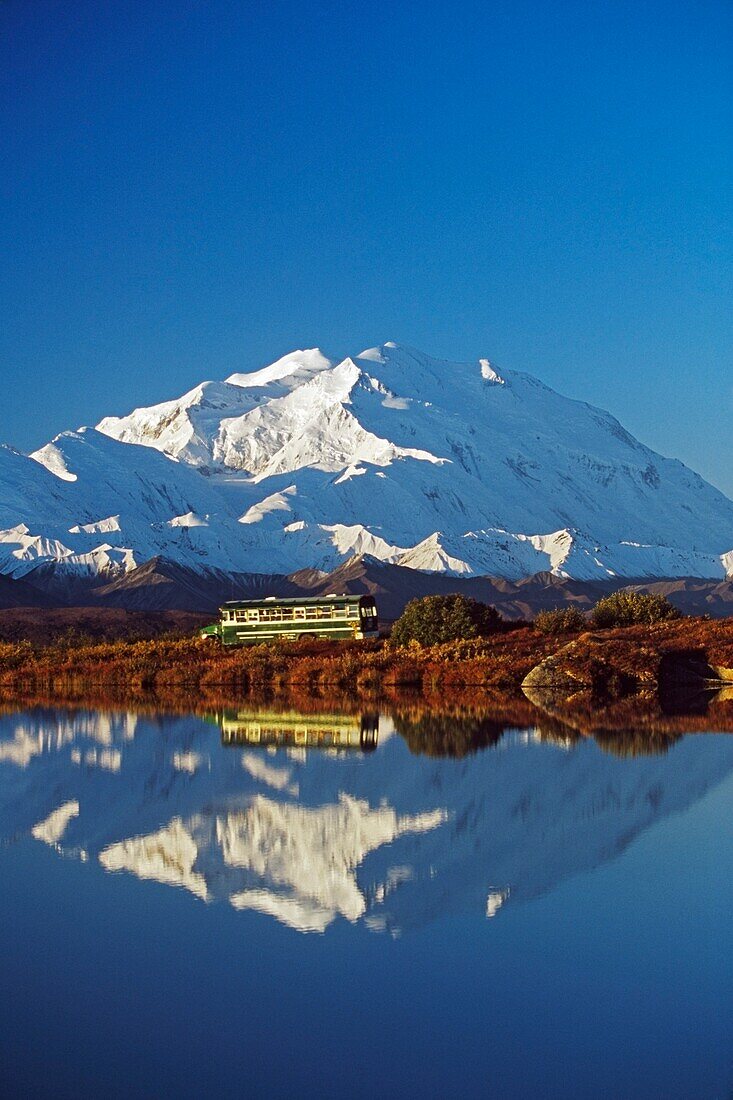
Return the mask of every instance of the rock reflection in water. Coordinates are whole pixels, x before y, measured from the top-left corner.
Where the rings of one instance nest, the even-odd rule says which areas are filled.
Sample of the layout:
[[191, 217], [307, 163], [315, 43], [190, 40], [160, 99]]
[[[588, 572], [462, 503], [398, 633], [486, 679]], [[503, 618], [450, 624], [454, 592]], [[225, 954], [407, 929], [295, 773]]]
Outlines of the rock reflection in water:
[[[708, 735], [683, 738], [664, 755], [615, 758], [559, 720], [520, 730], [488, 717], [441, 716], [414, 708], [395, 715], [308, 714], [250, 707], [223, 711], [210, 717], [150, 717], [41, 710], [0, 718], [0, 838], [6, 843], [24, 836], [115, 871], [183, 888], [199, 898], [266, 913], [302, 932], [322, 932], [337, 919], [396, 934], [452, 913], [481, 913], [491, 917], [613, 857], [648, 827], [692, 804], [733, 771], [733, 737]], [[114, 753], [115, 768], [103, 766], [102, 753]]]
[[711, 731], [733, 734], [733, 692], [730, 687], [700, 687], [699, 683], [669, 682], [649, 696], [634, 693], [617, 698], [604, 699], [587, 690], [580, 690], [570, 695], [532, 686], [524, 682], [523, 693], [536, 709], [537, 726], [548, 739], [576, 740], [581, 737], [591, 737], [608, 752], [621, 757], [663, 753], [688, 733]]

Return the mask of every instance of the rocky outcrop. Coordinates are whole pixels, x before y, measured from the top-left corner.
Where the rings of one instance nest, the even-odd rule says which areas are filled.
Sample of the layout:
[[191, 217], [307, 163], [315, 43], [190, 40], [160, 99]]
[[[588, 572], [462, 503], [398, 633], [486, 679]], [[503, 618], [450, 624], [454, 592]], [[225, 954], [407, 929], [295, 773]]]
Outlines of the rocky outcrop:
[[715, 687], [733, 680], [733, 670], [710, 659], [704, 646], [691, 646], [655, 644], [654, 636], [642, 640], [636, 635], [624, 636], [593, 633], [584, 633], [536, 665], [521, 683], [524, 693], [534, 702], [540, 695], [569, 696], [581, 691], [588, 691], [607, 698], [620, 698], [638, 691], [657, 692], [660, 696]]
[[605, 637], [587, 632], [542, 661], [529, 673], [521, 685], [524, 691], [570, 695], [579, 691], [589, 690], [598, 694], [616, 696], [627, 695], [639, 689], [649, 677], [634, 669], [628, 659], [625, 646], [609, 647]]

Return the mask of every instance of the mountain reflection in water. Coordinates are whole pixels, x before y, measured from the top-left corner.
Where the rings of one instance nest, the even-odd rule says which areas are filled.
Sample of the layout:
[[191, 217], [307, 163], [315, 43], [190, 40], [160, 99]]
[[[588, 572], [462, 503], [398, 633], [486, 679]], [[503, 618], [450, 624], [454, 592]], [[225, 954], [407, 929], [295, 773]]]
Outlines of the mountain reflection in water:
[[519, 730], [489, 716], [445, 716], [412, 707], [393, 714], [306, 713], [248, 706], [199, 717], [142, 716], [131, 713], [37, 709], [0, 718], [0, 839], [6, 844], [25, 837], [105, 868], [182, 888], [199, 898], [263, 912], [302, 932], [323, 932], [339, 918], [393, 935], [452, 913], [496, 915], [614, 857], [648, 827], [692, 805], [733, 771], [733, 737], [711, 734], [664, 740], [664, 755], [611, 754], [547, 712], [545, 724]]

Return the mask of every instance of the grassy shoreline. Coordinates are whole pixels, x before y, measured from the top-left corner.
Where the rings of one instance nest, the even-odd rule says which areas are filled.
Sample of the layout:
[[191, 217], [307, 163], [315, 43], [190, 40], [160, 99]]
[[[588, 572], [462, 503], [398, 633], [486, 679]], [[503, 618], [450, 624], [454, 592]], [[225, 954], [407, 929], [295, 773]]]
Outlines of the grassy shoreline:
[[41, 647], [28, 642], [0, 643], [0, 691], [3, 695], [44, 694], [82, 695], [91, 687], [123, 690], [129, 694], [226, 691], [244, 695], [254, 692], [278, 693], [295, 689], [304, 694], [336, 689], [361, 698], [396, 689], [408, 689], [425, 694], [436, 691], [453, 692], [474, 689], [518, 695], [524, 678], [549, 657], [571, 686], [613, 696], [656, 691], [663, 668], [675, 655], [705, 663], [726, 679], [733, 679], [733, 620], [683, 619], [668, 623], [547, 636], [528, 625], [510, 626], [489, 637], [423, 648], [414, 644], [399, 648], [384, 642], [309, 642], [273, 644], [227, 650], [194, 638], [76, 644], [72, 640]]

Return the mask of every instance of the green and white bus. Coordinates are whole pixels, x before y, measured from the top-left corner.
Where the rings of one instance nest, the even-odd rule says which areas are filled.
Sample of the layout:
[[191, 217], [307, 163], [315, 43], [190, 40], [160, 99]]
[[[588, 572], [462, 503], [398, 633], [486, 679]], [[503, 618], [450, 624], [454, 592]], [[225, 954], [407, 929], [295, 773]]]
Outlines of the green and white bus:
[[309, 638], [349, 640], [378, 637], [378, 615], [374, 597], [367, 595], [329, 595], [323, 597], [291, 598], [268, 597], [258, 600], [229, 601], [221, 607], [219, 621], [199, 630], [199, 637], [204, 640], [217, 641], [226, 646], [258, 644], [275, 640], [291, 641]]

